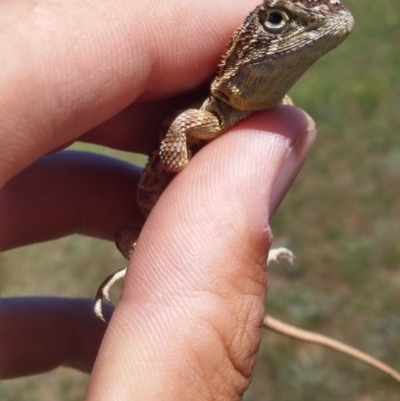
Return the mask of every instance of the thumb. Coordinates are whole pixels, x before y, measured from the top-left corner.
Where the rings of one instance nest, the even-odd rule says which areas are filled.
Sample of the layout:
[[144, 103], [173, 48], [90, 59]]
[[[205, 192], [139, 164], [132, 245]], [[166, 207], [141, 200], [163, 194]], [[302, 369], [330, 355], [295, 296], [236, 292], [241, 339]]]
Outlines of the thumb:
[[264, 312], [264, 300], [267, 281], [265, 267], [267, 254], [272, 239], [269, 227], [269, 220], [303, 163], [314, 139], [314, 125], [305, 114], [296, 108], [282, 106], [275, 109], [254, 115], [202, 149], [168, 187], [148, 218], [131, 261], [121, 298], [103, 342], [93, 373], [86, 399], [187, 400], [193, 399], [212, 400], [216, 399], [237, 400], [248, 386], [256, 358]]

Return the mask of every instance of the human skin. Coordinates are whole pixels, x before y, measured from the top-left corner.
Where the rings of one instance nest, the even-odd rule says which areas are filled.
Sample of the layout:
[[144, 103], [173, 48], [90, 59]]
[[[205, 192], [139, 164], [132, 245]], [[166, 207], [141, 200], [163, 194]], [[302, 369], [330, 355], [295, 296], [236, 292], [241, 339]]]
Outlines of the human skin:
[[[267, 281], [265, 263], [271, 240], [269, 221], [303, 163], [315, 135], [313, 123], [304, 113], [294, 107], [282, 106], [252, 116], [201, 150], [168, 187], [146, 222], [125, 281], [123, 293], [102, 341], [106, 326], [93, 316], [91, 300], [45, 299], [11, 299], [0, 302], [0, 378], [38, 373], [64, 364], [90, 373], [94, 365], [85, 400], [134, 399], [153, 400], [237, 399], [248, 385], [259, 345]], [[135, 202], [135, 189], [141, 170], [126, 163], [94, 154], [59, 151], [74, 141], [85, 141], [128, 151], [149, 153], [157, 142], [159, 127], [163, 119], [198, 95], [198, 88], [210, 79], [232, 33], [257, 2], [223, 1], [184, 2], [171, 0], [153, 4], [146, 1], [126, 1], [117, 8], [115, 2], [24, 1], [0, 3], [0, 54], [5, 63], [0, 71], [0, 188], [0, 247], [2, 251], [75, 233], [113, 240], [115, 230], [127, 223], [143, 223]], [[202, 34], [205, 26], [212, 35]]]

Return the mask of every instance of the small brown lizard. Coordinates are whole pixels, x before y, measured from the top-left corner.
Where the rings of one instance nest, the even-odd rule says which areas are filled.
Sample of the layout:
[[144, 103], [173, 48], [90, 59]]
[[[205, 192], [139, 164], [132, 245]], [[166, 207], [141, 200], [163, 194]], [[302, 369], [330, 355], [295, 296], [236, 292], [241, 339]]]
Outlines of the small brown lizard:
[[[199, 108], [191, 108], [178, 115], [163, 135], [159, 146], [150, 156], [138, 186], [137, 201], [140, 209], [146, 218], [175, 174], [182, 170], [197, 151], [209, 142], [221, 135], [240, 121], [257, 111], [271, 108], [281, 103], [292, 104], [286, 93], [308, 68], [322, 56], [337, 47], [350, 33], [354, 24], [353, 15], [337, 0], [264, 0], [262, 4], [255, 8], [233, 35], [216, 77], [212, 83], [209, 96]], [[366, 354], [331, 339], [293, 327], [268, 316], [264, 321], [264, 326], [269, 329], [300, 340], [316, 343], [346, 354], [371, 365], [400, 381], [400, 374]], [[118, 248], [128, 260], [132, 254], [139, 233], [137, 227], [127, 226], [118, 231], [116, 242]], [[108, 277], [101, 285], [96, 295], [95, 312], [98, 317], [104, 320], [102, 312], [102, 302], [104, 298], [109, 301], [108, 291], [117, 280], [124, 278], [127, 269], [124, 268]], [[268, 261], [282, 258], [293, 259], [291, 251], [282, 248], [270, 252]]]

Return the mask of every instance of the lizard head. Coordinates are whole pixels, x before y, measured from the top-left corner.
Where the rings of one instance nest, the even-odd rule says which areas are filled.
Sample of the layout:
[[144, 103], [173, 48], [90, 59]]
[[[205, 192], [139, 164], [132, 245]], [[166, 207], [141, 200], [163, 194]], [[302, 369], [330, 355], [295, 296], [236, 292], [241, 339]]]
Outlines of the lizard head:
[[211, 91], [214, 96], [238, 110], [259, 110], [273, 107], [281, 102], [287, 92], [306, 70], [322, 56], [338, 46], [350, 33], [354, 24], [353, 16], [342, 4], [339, 0], [266, 0], [248, 15], [242, 26], [238, 28], [231, 40], [227, 52], [223, 58], [219, 73], [212, 86]]

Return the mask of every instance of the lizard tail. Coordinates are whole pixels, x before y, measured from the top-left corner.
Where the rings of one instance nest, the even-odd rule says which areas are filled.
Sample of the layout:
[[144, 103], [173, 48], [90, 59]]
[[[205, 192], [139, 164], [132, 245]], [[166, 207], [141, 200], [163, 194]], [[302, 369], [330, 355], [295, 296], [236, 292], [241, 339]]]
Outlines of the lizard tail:
[[301, 329], [296, 327], [282, 322], [270, 316], [265, 316], [263, 324], [264, 327], [270, 330], [285, 336], [302, 341], [326, 347], [360, 361], [388, 375], [398, 382], [400, 383], [400, 373], [387, 365], [367, 354], [347, 345], [326, 336]]

